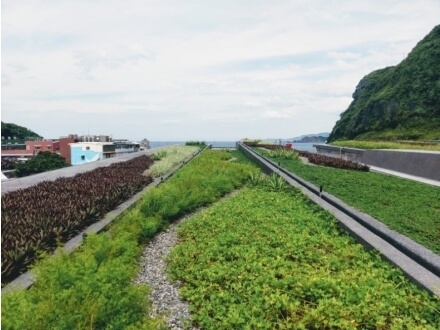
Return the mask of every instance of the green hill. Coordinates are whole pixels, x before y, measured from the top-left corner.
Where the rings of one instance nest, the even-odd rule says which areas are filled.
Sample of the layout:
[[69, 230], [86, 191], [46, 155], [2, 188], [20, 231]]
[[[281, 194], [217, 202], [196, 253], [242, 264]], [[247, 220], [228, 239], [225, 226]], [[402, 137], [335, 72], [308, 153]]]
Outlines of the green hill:
[[328, 142], [347, 139], [366, 140], [423, 140], [440, 139], [440, 25], [438, 25], [422, 40], [416, 45], [407, 57], [398, 65], [371, 72], [360, 81], [353, 95], [353, 100], [347, 110], [343, 113], [330, 134]]
[[8, 138], [16, 140], [30, 140], [38, 138], [42, 138], [41, 136], [34, 132], [24, 127], [11, 123], [7, 123], [1, 122], [1, 134], [2, 138], [8, 139]]

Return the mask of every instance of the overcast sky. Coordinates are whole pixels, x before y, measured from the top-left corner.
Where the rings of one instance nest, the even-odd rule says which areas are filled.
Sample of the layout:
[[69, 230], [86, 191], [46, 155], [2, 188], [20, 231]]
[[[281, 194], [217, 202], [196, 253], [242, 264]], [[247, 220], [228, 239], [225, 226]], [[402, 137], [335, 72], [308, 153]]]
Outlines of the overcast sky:
[[266, 0], [118, 0], [1, 0], [1, 79], [1, 120], [30, 128], [46, 138], [56, 138], [70, 134], [104, 134], [135, 140], [146, 138], [153, 141], [181, 141], [190, 140], [225, 141], [246, 138], [288, 138], [310, 133], [330, 132], [342, 112], [346, 110], [352, 99], [351, 95], [360, 79], [373, 70], [398, 64], [424, 36], [440, 23], [440, 0]]

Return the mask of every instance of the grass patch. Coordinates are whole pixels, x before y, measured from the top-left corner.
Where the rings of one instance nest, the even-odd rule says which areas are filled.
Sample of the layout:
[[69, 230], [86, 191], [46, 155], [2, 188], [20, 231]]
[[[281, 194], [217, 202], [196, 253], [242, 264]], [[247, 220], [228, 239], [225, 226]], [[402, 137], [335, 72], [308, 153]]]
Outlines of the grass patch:
[[440, 188], [392, 176], [371, 172], [363, 172], [316, 166], [305, 165], [299, 160], [289, 160], [277, 159], [282, 167], [313, 183], [317, 186], [323, 186], [323, 190], [339, 198], [345, 202], [385, 223], [391, 228], [409, 237], [440, 255]]
[[200, 148], [196, 146], [188, 146], [179, 145], [175, 146], [170, 146], [162, 148], [152, 153], [150, 156], [155, 161], [149, 170], [151, 175], [155, 177], [158, 177], [166, 173], [170, 170], [175, 166], [180, 163], [185, 159], [189, 157], [200, 150]]
[[181, 243], [174, 248], [169, 258], [169, 272], [172, 278], [182, 282], [181, 295], [191, 303], [194, 324], [204, 329], [380, 329], [397, 328], [420, 329], [438, 329], [440, 325], [440, 299], [420, 290], [406, 279], [402, 272], [382, 260], [378, 254], [369, 252], [340, 229], [336, 220], [329, 214], [310, 202], [298, 192], [290, 188], [273, 191], [266, 185], [253, 188], [245, 188], [235, 195], [209, 208], [182, 225], [179, 232]]

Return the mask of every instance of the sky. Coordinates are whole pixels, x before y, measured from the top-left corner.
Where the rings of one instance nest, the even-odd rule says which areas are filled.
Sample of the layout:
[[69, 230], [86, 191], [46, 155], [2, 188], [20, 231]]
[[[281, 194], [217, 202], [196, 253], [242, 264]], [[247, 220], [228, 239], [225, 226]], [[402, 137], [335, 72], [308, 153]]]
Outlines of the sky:
[[46, 138], [57, 138], [71, 134], [109, 135], [116, 139], [163, 141], [234, 141], [246, 138], [289, 138], [313, 133], [330, 132], [336, 122], [352, 101], [352, 95], [360, 79], [374, 70], [397, 64], [406, 57], [413, 47], [440, 22], [440, 0], [265, 0], [1, 0], [1, 120], [27, 127]]

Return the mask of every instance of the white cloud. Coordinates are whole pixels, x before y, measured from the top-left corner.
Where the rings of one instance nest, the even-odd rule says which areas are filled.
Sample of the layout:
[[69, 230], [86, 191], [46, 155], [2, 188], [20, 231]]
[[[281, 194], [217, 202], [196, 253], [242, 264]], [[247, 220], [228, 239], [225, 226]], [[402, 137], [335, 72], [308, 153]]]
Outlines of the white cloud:
[[280, 108], [282, 109], [272, 110], [267, 110], [262, 114], [262, 118], [278, 119], [281, 118], [285, 119], [290, 118], [294, 118], [298, 111], [292, 108]]
[[343, 1], [278, 0], [269, 2], [257, 2], [248, 0], [232, 1], [125, 0], [67, 1], [34, 0], [20, 1], [4, 0], [2, 4], [2, 120], [26, 126], [49, 138], [76, 132], [81, 133], [85, 126], [94, 133], [111, 132], [114, 136], [138, 139], [236, 139], [246, 136], [261, 137], [285, 137], [330, 130], [351, 101], [351, 95], [360, 79], [373, 70], [399, 63], [410, 51], [438, 22], [440, 4], [437, 0]]

